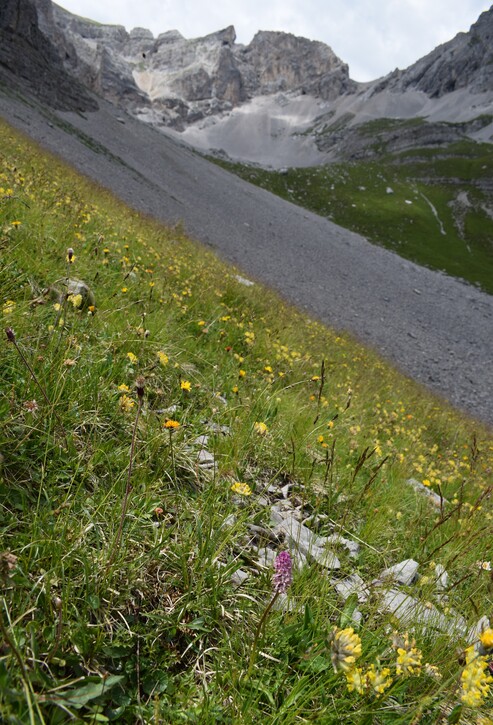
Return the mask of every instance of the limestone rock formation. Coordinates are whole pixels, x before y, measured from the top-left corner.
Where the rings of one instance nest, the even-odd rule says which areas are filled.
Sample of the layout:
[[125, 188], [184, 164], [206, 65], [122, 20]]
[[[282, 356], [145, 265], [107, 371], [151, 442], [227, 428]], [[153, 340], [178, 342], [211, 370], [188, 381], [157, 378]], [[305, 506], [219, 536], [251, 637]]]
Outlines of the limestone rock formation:
[[256, 96], [284, 91], [297, 91], [328, 100], [354, 90], [358, 85], [349, 79], [348, 68], [327, 45], [285, 33], [260, 31], [248, 46], [237, 45], [235, 29], [231, 26], [201, 38], [185, 39], [177, 30], [169, 30], [154, 38], [151, 32], [142, 28], [135, 28], [128, 33], [122, 26], [102, 25], [76, 16], [53, 4], [50, 10], [50, 0], [36, 0], [43, 8], [44, 29], [63, 51], [63, 61], [66, 69], [91, 89], [139, 116], [158, 125], [166, 125], [181, 129], [188, 124], [210, 115], [227, 111]]
[[65, 70], [59, 55], [59, 48], [54, 46], [45, 33], [46, 29], [52, 27], [50, 0], [39, 0], [35, 3], [31, 0], [2, 0], [0, 7], [0, 77], [11, 86], [29, 90], [43, 102], [62, 110], [96, 110], [97, 102], [87, 92], [83, 85], [71, 78]]
[[410, 89], [422, 91], [432, 98], [439, 98], [446, 94], [467, 87], [473, 94], [493, 90], [493, 6], [487, 11], [483, 12], [467, 33], [460, 33], [450, 41], [438, 47], [404, 71], [397, 70], [375, 85], [374, 92], [386, 89], [393, 91], [405, 91]]

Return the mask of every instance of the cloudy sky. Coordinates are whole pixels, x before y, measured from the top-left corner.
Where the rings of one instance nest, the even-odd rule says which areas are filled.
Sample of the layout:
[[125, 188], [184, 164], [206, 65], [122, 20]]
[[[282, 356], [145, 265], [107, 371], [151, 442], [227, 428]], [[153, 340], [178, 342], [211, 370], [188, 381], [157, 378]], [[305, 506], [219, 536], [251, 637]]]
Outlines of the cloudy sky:
[[467, 31], [482, 12], [489, 9], [491, 3], [478, 0], [375, 0], [216, 0], [209, 2], [202, 0], [58, 0], [58, 4], [71, 12], [100, 22], [124, 25], [128, 30], [137, 26], [148, 28], [156, 35], [171, 29], [177, 29], [187, 38], [199, 37], [231, 25], [236, 26], [237, 42], [248, 44], [257, 30], [280, 30], [327, 43], [342, 60], [349, 64], [351, 77], [359, 81], [372, 80], [389, 72], [397, 67], [405, 68], [440, 44], [449, 40], [461, 31]]

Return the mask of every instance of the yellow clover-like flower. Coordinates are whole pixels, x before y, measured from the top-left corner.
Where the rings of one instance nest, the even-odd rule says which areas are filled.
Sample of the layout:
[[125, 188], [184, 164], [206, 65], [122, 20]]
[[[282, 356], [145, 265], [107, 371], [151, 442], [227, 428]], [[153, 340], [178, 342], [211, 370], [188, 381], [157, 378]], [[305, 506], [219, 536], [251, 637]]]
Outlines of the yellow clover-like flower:
[[238, 494], [245, 496], [249, 496], [253, 493], [249, 485], [245, 483], [239, 482], [235, 482], [231, 487], [231, 491]]

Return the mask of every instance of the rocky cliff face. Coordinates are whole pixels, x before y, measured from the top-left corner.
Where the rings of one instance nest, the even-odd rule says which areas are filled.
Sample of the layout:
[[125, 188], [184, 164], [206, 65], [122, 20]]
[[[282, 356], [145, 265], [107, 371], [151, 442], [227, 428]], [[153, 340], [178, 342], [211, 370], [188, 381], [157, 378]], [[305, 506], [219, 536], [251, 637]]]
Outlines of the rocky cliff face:
[[482, 13], [477, 22], [472, 25], [468, 33], [460, 33], [453, 39], [437, 48], [404, 71], [397, 70], [375, 85], [374, 92], [386, 89], [395, 92], [402, 92], [410, 89], [422, 91], [432, 98], [439, 98], [446, 94], [467, 87], [473, 94], [493, 90], [493, 6], [487, 11]]
[[46, 32], [63, 50], [63, 61], [66, 69], [93, 90], [115, 102], [123, 104], [128, 110], [155, 123], [179, 128], [209, 115], [228, 110], [255, 96], [283, 91], [295, 91], [312, 94], [323, 99], [331, 99], [355, 89], [356, 85], [349, 77], [348, 67], [325, 44], [278, 32], [259, 32], [249, 46], [237, 45], [233, 26], [201, 38], [188, 40], [173, 30], [161, 34], [155, 39], [148, 29], [136, 28], [129, 33], [121, 26], [101, 25], [73, 15], [53, 4], [49, 12], [50, 0], [37, 0], [44, 8]]
[[27, 89], [44, 102], [63, 110], [96, 110], [97, 103], [80, 83], [70, 77], [64, 68], [58, 50], [43, 31], [48, 27], [53, 28], [53, 22], [50, 16], [52, 8], [49, 0], [38, 0], [36, 4], [29, 0], [2, 0], [0, 7], [0, 76], [8, 85]]

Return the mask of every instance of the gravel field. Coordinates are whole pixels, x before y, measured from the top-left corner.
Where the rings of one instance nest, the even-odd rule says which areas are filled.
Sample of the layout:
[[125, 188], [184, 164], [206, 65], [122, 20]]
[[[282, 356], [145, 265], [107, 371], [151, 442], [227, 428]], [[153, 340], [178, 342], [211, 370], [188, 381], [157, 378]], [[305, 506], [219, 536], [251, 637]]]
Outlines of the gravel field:
[[100, 111], [85, 114], [48, 112], [37, 105], [4, 94], [0, 88], [0, 116], [140, 211], [171, 224], [182, 221], [189, 234], [237, 266], [243, 275], [277, 290], [284, 298], [334, 328], [347, 331], [374, 348], [408, 375], [475, 417], [493, 425], [493, 298], [458, 280], [415, 265], [318, 216], [247, 183], [200, 157], [193, 151], [98, 99]]

